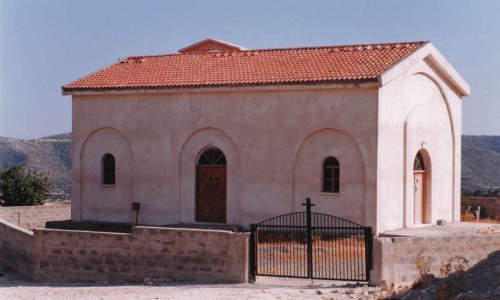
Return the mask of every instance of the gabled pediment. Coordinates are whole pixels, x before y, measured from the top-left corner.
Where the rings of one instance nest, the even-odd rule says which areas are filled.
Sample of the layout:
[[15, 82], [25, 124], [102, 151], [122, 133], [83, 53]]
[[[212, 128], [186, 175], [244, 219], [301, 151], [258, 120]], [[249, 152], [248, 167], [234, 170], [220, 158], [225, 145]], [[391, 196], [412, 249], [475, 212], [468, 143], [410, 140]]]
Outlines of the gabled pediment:
[[384, 86], [396, 78], [415, 64], [421, 61], [425, 61], [437, 70], [441, 76], [447, 80], [451, 86], [459, 92], [463, 96], [470, 96], [470, 86], [456, 70], [436, 48], [429, 42], [427, 42], [408, 56], [402, 59], [383, 72], [379, 77], [380, 86]]

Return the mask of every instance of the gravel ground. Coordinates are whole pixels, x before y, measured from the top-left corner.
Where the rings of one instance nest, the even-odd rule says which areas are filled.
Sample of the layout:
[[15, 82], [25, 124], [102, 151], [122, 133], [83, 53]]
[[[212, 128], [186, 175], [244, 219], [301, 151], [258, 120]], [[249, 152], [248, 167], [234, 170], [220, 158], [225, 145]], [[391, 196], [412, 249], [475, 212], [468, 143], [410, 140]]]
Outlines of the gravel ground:
[[148, 299], [201, 299], [205, 300], [246, 299], [380, 299], [388, 294], [377, 287], [336, 285], [331, 282], [321, 282], [306, 280], [298, 280], [258, 279], [258, 284], [206, 284], [173, 282], [151, 285], [111, 285], [113, 286], [57, 283], [32, 282], [21, 279], [12, 272], [0, 272], [0, 299], [17, 299], [21, 300], [34, 299], [40, 300], [49, 299], [69, 299], [73, 300], [80, 299], [118, 299], [122, 300], [131, 299], [137, 300]]

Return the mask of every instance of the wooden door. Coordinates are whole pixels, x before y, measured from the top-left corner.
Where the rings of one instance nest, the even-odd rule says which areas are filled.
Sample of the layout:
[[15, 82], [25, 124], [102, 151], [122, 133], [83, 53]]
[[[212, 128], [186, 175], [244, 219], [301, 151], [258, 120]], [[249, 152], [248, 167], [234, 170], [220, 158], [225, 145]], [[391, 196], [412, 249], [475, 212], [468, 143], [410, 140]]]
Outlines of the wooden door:
[[197, 166], [196, 191], [196, 222], [203, 222], [226, 223], [226, 179], [227, 172], [226, 166]]
[[425, 198], [424, 172], [414, 172], [414, 224], [422, 224], [425, 219]]

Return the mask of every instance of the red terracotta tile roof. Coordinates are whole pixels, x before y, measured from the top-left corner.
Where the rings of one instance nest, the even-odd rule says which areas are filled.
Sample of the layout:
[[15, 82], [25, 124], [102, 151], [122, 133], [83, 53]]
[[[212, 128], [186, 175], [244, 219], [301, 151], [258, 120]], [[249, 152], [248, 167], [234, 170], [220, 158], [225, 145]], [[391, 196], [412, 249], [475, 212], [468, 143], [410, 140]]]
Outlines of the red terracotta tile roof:
[[135, 56], [127, 58], [66, 85], [62, 87], [64, 92], [92, 90], [129, 89], [236, 86], [320, 83], [352, 81], [375, 81], [377, 76], [401, 59], [407, 56], [426, 42], [405, 42], [397, 43], [299, 48], [250, 50], [229, 52], [207, 53], [191, 53], [149, 56]]

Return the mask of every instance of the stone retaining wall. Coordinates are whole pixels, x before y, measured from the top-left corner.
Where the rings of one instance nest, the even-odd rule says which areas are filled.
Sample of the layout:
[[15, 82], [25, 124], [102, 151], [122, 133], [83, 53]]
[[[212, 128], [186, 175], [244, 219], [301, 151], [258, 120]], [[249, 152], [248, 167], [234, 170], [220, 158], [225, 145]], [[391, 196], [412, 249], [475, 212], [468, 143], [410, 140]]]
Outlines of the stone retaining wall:
[[35, 261], [33, 255], [33, 232], [27, 230], [5, 221], [0, 220], [0, 265], [6, 267], [15, 269], [22, 275], [29, 278], [34, 271]]
[[482, 218], [500, 218], [500, 197], [461, 197], [461, 206], [481, 206], [481, 210], [480, 213]]
[[11, 223], [30, 230], [39, 227], [45, 227], [45, 221], [52, 221], [67, 220], [71, 218], [71, 207], [68, 203], [67, 205], [39, 206], [22, 206], [4, 207], [0, 207], [0, 218]]
[[126, 281], [142, 282], [145, 277], [189, 280], [246, 282], [248, 278], [248, 235], [226, 231], [144, 227], [134, 227], [131, 234], [43, 229], [35, 229], [33, 233], [2, 221], [0, 241], [1, 256], [14, 254], [19, 251], [20, 255], [19, 261], [14, 261], [9, 265], [30, 278], [36, 280], [122, 282]]
[[418, 277], [418, 271], [415, 264], [417, 254], [421, 252], [425, 257], [429, 257], [431, 262], [431, 271], [435, 276], [439, 276], [439, 270], [442, 262], [447, 263], [450, 258], [456, 255], [460, 255], [469, 260], [469, 267], [484, 259], [491, 253], [500, 249], [500, 234], [486, 234], [482, 235], [457, 236], [447, 237], [400, 237], [390, 238], [386, 237], [374, 239], [373, 248], [373, 257], [374, 269], [371, 274], [371, 284], [380, 284], [384, 280], [387, 284], [396, 283], [413, 283]]

